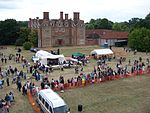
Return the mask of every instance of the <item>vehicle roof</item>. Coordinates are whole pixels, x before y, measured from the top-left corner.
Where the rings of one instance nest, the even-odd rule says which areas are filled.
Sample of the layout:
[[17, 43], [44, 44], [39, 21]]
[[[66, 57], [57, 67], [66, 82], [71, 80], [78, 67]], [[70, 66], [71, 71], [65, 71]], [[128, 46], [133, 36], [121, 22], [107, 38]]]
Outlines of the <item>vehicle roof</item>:
[[55, 92], [51, 89], [42, 89], [44, 90], [40, 90], [39, 93], [42, 97], [43, 98], [47, 101], [47, 102], [52, 103], [53, 107], [54, 108], [66, 105], [66, 104], [62, 98]]

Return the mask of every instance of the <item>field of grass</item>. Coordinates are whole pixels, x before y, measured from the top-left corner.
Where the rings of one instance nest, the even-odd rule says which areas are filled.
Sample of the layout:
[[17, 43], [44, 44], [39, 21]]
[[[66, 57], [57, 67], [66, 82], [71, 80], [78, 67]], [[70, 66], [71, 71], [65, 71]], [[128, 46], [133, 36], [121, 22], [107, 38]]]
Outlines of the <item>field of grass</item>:
[[149, 109], [150, 101], [150, 89], [149, 91], [150, 85], [150, 75], [144, 75], [141, 80], [139, 76], [135, 77], [128, 78], [112, 81], [101, 83], [96, 84], [88, 86], [81, 88], [69, 90], [65, 91], [65, 93], [60, 93], [60, 94], [64, 99], [70, 107], [71, 111], [71, 113], [77, 113], [77, 110], [78, 104], [82, 104], [83, 106], [83, 112], [81, 113], [150, 113], [150, 107]]
[[[82, 88], [70, 90], [65, 91], [65, 93], [61, 93], [62, 96], [67, 103], [70, 107], [71, 111], [71, 113], [77, 113], [77, 105], [81, 103], [82, 105], [83, 103], [83, 112], [86, 113], [149, 113], [150, 109], [148, 105], [150, 105], [150, 90], [149, 92], [150, 85], [149, 81], [150, 79], [150, 75], [144, 75], [143, 77], [142, 75], [142, 80], [138, 77], [133, 78], [135, 77], [130, 78], [117, 80], [98, 84], [93, 85]], [[28, 101], [27, 97], [22, 96], [22, 94], [16, 89], [16, 85], [14, 84], [8, 87], [5, 84], [3, 89], [0, 89], [0, 98], [4, 98], [6, 93], [9, 93], [9, 91], [14, 91], [15, 101], [13, 104], [10, 109], [11, 113], [34, 113], [31, 106]], [[62, 47], [58, 49], [60, 49], [60, 53], [65, 55], [66, 56], [71, 56], [72, 53], [77, 52], [86, 53], [84, 54], [89, 55], [92, 50], [100, 47], [96, 46], [83, 46], [81, 47]], [[60, 75], [63, 75], [65, 79], [66, 80], [73, 77], [78, 76], [78, 74], [75, 74], [74, 69], [64, 69], [64, 71], [56, 70], [53, 72], [49, 74], [49, 80], [53, 79], [58, 79]], [[124, 56], [122, 56], [127, 58], [126, 62], [123, 64], [127, 64], [129, 59], [133, 60], [137, 59], [141, 56], [144, 62], [148, 57], [150, 60], [150, 54], [146, 55], [147, 54], [143, 53], [138, 52], [136, 56], [135, 54], [134, 56], [132, 52]], [[3, 63], [3, 65], [0, 60], [0, 66], [4, 69], [10, 65], [26, 72], [26, 69], [22, 69], [21, 64], [22, 63], [17, 63], [17, 64], [12, 60], [13, 61], [8, 61], [8, 63], [7, 64]], [[87, 64], [84, 68], [84, 72], [87, 73], [91, 72], [96, 64], [96, 60], [91, 59], [89, 64]], [[0, 52], [3, 52], [6, 56], [11, 53], [15, 55], [16, 53], [15, 47], [11, 46], [10, 46], [5, 50], [0, 50]], [[21, 53], [32, 65], [31, 58], [34, 54], [29, 51], [28, 51], [23, 50]], [[112, 67], [115, 68], [116, 60], [112, 60], [112, 61], [107, 63]], [[59, 48], [45, 48], [45, 50], [56, 50]], [[112, 48], [118, 51], [123, 51], [123, 48]], [[27, 76], [29, 77], [32, 75], [28, 74]], [[39, 83], [35, 82], [37, 86]], [[13, 77], [10, 77], [10, 81], [11, 79]], [[23, 82], [25, 82], [24, 79]], [[45, 73], [40, 73], [43, 74]]]

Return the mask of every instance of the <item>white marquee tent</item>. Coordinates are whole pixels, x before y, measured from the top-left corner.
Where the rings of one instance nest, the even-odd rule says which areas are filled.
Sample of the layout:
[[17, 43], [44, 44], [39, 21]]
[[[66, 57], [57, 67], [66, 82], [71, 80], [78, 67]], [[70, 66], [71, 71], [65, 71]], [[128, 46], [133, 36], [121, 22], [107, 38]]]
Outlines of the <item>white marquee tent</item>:
[[47, 59], [58, 59], [58, 61], [61, 65], [65, 60], [65, 59], [64, 55], [54, 55], [46, 51], [42, 50], [38, 51], [35, 55], [36, 58], [39, 58], [40, 63], [46, 65], [47, 65], [48, 61], [47, 63]]
[[114, 52], [110, 49], [93, 49], [95, 50], [91, 51], [91, 55], [99, 56], [100, 55], [112, 55], [113, 53]]

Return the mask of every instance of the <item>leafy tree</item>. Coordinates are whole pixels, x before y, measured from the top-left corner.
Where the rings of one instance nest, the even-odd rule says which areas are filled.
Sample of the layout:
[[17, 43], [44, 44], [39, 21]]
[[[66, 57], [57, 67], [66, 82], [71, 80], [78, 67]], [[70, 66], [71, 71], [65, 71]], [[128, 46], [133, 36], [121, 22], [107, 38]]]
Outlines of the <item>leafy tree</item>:
[[86, 29], [94, 29], [94, 24], [86, 23], [85, 26]]
[[113, 22], [109, 21], [109, 20], [105, 18], [101, 20], [100, 25], [100, 29], [112, 29], [112, 26]]
[[16, 20], [12, 19], [8, 19], [4, 21], [1, 21], [0, 24], [0, 44], [3, 45], [8, 44], [6, 45], [10, 44], [14, 44], [17, 38], [17, 33], [19, 30], [19, 26]]
[[105, 18], [101, 19], [100, 18], [95, 20], [93, 19], [91, 19], [89, 23], [86, 23], [86, 28], [89, 29], [112, 29], [113, 22], [112, 22]]
[[29, 50], [32, 46], [33, 45], [29, 42], [25, 42], [23, 45], [23, 47], [25, 50]]
[[18, 33], [18, 38], [23, 40], [23, 42], [24, 42], [28, 41], [28, 36], [30, 33], [31, 32], [29, 28], [23, 27], [21, 27], [19, 32]]
[[18, 21], [19, 26], [22, 27], [28, 27], [28, 21]]
[[132, 49], [137, 49], [139, 51], [150, 51], [149, 44], [150, 46], [150, 30], [145, 28], [136, 28], [138, 29], [134, 29], [129, 35], [128, 43], [129, 47], [134, 48]]
[[21, 21], [17, 22], [16, 20], [12, 19], [7, 19], [3, 21], [0, 21], [0, 44], [3, 45], [15, 44], [15, 43], [18, 38], [18, 33], [20, 29], [20, 27], [25, 26], [23, 27], [27, 27], [27, 22]]
[[38, 41], [38, 35], [36, 30], [32, 30], [29, 34], [28, 36], [28, 40], [31, 42], [34, 47], [37, 47]]
[[120, 31], [129, 31], [129, 28], [127, 23], [125, 22], [119, 22], [121, 23], [115, 22], [112, 27], [113, 30]]

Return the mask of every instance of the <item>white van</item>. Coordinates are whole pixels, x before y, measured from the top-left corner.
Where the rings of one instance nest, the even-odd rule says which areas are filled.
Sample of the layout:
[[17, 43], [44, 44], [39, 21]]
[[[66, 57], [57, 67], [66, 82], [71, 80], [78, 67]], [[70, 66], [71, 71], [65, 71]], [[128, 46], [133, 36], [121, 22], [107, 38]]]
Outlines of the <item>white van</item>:
[[51, 89], [42, 89], [44, 90], [40, 90], [37, 94], [37, 101], [41, 108], [44, 113], [70, 113], [68, 107], [62, 98], [56, 93]]

